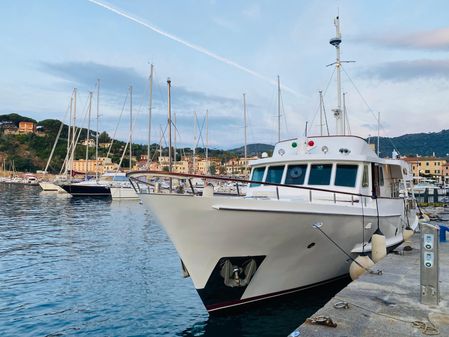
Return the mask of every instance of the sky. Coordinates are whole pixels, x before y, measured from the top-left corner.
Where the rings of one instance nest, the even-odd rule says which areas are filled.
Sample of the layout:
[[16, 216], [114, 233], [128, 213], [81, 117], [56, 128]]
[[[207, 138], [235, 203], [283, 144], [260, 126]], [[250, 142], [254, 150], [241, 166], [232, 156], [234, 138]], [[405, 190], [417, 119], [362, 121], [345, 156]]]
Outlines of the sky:
[[[126, 140], [129, 132], [129, 87], [133, 86], [133, 140], [142, 143], [148, 142], [149, 65], [154, 64], [153, 104], [151, 126], [151, 143], [159, 143], [167, 123], [167, 78], [171, 79], [172, 119], [176, 113], [176, 135], [178, 145], [191, 147], [194, 141], [194, 114], [197, 113], [198, 147], [206, 143], [205, 116], [208, 110], [208, 143], [211, 148], [230, 149], [244, 144], [243, 92], [247, 103], [247, 142], [274, 144], [277, 140], [277, 75], [281, 83], [281, 139], [305, 136], [306, 122], [309, 135], [319, 134], [319, 90], [323, 91], [325, 108], [331, 134], [336, 129], [331, 110], [336, 106], [336, 78], [333, 66], [327, 66], [335, 61], [335, 48], [328, 43], [335, 34], [334, 17], [339, 15], [342, 35], [341, 54], [343, 60], [357, 62], [343, 64], [342, 88], [345, 93], [349, 124], [352, 134], [364, 137], [377, 135], [377, 114], [380, 116], [381, 136], [397, 136], [408, 133], [437, 132], [449, 128], [449, 20], [449, 1], [393, 0], [366, 1], [350, 0], [285, 1], [251, 0], [174, 0], [170, 1], [124, 0], [40, 0], [0, 1], [0, 114], [17, 113], [40, 121], [48, 118], [69, 121], [67, 113], [73, 88], [77, 88], [77, 125], [87, 127], [88, 93], [96, 90], [96, 80], [100, 79], [99, 129]], [[92, 117], [96, 112], [96, 93], [94, 95]]]

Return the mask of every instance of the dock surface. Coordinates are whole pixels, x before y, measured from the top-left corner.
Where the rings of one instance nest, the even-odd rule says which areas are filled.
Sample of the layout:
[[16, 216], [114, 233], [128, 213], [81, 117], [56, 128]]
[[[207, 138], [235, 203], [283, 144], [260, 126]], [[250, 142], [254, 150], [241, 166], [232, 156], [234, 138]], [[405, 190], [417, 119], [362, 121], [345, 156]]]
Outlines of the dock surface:
[[[408, 244], [404, 243], [395, 250], [398, 253], [391, 253], [373, 267], [373, 271], [382, 270], [382, 275], [366, 273], [357, 280], [352, 282], [298, 328], [288, 336], [315, 336], [319, 337], [336, 336], [380, 337], [385, 336], [425, 336], [429, 335], [444, 336], [449, 336], [449, 242], [440, 242], [440, 302], [438, 306], [428, 306], [420, 303], [420, 233], [416, 233]], [[309, 322], [320, 315], [331, 319], [328, 325], [321, 325]], [[412, 246], [412, 251], [404, 250], [404, 246]], [[331, 323], [335, 323], [337, 327], [330, 327]]]

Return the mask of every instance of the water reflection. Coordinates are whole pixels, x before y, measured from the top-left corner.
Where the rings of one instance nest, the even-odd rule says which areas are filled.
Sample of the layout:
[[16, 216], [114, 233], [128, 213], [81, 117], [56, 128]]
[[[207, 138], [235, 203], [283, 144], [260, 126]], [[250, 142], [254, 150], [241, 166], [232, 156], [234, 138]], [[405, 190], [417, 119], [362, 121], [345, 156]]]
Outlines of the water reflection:
[[248, 307], [235, 312], [224, 315], [214, 315], [205, 320], [197, 322], [190, 327], [178, 335], [185, 337], [199, 336], [210, 337], [240, 336], [249, 337], [258, 337], [265, 336], [269, 337], [278, 336], [286, 336], [300, 325], [306, 318], [310, 316], [326, 303], [331, 297], [349, 283], [350, 279], [346, 278], [337, 282], [300, 293], [292, 295], [288, 295], [260, 303], [255, 303]]
[[281, 298], [263, 305], [259, 303], [243, 311], [227, 316], [208, 316], [193, 286], [192, 281], [181, 277], [180, 261], [173, 246], [165, 233], [149, 213], [137, 202], [130, 201], [120, 202], [98, 198], [72, 198], [56, 193], [41, 193], [38, 187], [0, 185], [0, 334], [7, 336], [44, 336], [48, 335], [119, 336], [131, 335], [150, 336], [286, 336], [306, 317], [310, 315], [342, 285], [324, 287], [317, 292]]

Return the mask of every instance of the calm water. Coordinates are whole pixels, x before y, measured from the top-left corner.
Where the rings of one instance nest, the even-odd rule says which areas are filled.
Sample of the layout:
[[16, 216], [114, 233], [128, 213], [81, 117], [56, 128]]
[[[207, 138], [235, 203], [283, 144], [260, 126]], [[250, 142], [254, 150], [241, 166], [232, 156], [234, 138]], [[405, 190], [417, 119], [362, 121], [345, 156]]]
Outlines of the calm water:
[[190, 279], [182, 279], [179, 258], [165, 233], [138, 202], [117, 202], [105, 199], [80, 199], [41, 192], [38, 187], [4, 185], [0, 184], [0, 334], [4, 336], [69, 336], [73, 335], [104, 336], [286, 336], [327, 301], [344, 283], [338, 284], [298, 296], [292, 296], [263, 305], [259, 304], [242, 312], [222, 317], [209, 317], [194, 289]]

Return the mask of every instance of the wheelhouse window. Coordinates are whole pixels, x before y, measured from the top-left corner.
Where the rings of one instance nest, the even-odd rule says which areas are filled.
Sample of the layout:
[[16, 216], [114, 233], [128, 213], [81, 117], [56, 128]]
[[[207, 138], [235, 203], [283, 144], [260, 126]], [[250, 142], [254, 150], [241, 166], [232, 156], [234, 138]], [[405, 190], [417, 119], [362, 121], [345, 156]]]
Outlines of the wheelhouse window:
[[356, 182], [358, 167], [358, 165], [349, 165], [337, 164], [336, 168], [335, 185], [337, 186], [354, 187], [356, 186]]
[[268, 167], [268, 170], [267, 175], [265, 181], [269, 183], [275, 183], [280, 184], [282, 179], [284, 168], [285, 166], [283, 165], [281, 166], [272, 166]]
[[332, 170], [332, 164], [312, 164], [311, 166], [309, 178], [308, 183], [310, 185], [329, 185], [330, 183], [331, 174]]
[[285, 180], [285, 184], [298, 185], [302, 185], [304, 184], [305, 176], [307, 168], [307, 165], [289, 165], [287, 171], [286, 179]]
[[[265, 170], [265, 167], [257, 167], [253, 169], [251, 180], [254, 181], [258, 181], [262, 182]], [[260, 184], [256, 183], [252, 183], [251, 182], [250, 187], [253, 187], [260, 186]]]

